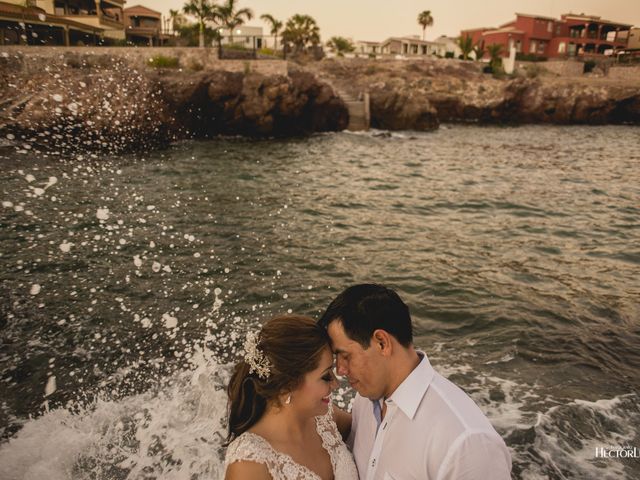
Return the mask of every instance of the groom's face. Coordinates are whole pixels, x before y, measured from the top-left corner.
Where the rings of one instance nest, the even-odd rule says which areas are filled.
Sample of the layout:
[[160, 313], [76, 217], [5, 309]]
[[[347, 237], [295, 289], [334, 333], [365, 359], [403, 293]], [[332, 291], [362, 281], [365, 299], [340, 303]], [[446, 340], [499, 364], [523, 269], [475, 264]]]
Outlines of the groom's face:
[[381, 359], [374, 348], [370, 347], [366, 349], [359, 343], [348, 337], [340, 320], [334, 320], [329, 325], [327, 330], [332, 342], [332, 347], [336, 357], [336, 370], [339, 376], [346, 376], [350, 384], [360, 395], [372, 399], [377, 399], [383, 397], [384, 387], [384, 366], [380, 363]]

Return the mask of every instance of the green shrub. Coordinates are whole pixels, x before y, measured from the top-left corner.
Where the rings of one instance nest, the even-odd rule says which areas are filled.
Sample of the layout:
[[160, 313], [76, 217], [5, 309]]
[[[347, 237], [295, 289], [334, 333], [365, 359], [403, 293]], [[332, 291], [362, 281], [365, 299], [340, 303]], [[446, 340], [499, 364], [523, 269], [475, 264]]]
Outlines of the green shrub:
[[547, 61], [547, 57], [544, 56], [540, 56], [533, 53], [527, 53], [517, 52], [516, 55], [516, 60], [522, 61], [526, 61], [539, 62]]
[[453, 59], [455, 57], [455, 53], [451, 51], [447, 51], [445, 54], [445, 58], [449, 59]]
[[157, 55], [149, 59], [149, 66], [156, 68], [179, 68], [179, 61], [177, 57], [168, 57], [161, 55]]

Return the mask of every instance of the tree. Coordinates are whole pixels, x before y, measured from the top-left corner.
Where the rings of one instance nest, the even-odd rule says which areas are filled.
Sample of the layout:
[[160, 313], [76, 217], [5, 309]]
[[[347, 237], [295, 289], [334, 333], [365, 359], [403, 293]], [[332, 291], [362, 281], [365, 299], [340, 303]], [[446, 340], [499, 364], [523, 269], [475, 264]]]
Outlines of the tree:
[[271, 28], [270, 32], [274, 37], [274, 50], [277, 50], [277, 42], [278, 34], [280, 30], [283, 26], [283, 22], [279, 21], [269, 14], [263, 14], [260, 18], [264, 20], [270, 24]]
[[199, 28], [199, 47], [204, 49], [205, 43], [205, 22], [214, 18], [215, 13], [218, 7], [209, 0], [190, 0], [184, 5], [183, 9], [184, 13], [196, 17]]
[[[198, 46], [200, 42], [200, 29], [198, 23], [187, 23], [177, 27], [177, 34], [181, 40], [180, 44], [183, 44], [187, 46]], [[204, 38], [204, 42], [206, 45], [210, 45], [215, 41], [220, 42], [220, 33], [218, 29], [205, 25], [203, 33]]]
[[176, 32], [183, 26], [187, 24], [185, 17], [181, 14], [179, 10], [169, 9], [169, 17], [171, 28], [174, 33]]
[[484, 41], [480, 40], [473, 48], [472, 50], [475, 56], [475, 59], [479, 61], [483, 58], [486, 51], [484, 44]]
[[218, 7], [217, 15], [216, 16], [219, 20], [229, 31], [230, 43], [233, 43], [233, 30], [247, 21], [252, 19], [254, 15], [252, 10], [248, 8], [236, 9], [236, 0], [227, 0], [224, 4]]
[[283, 43], [288, 47], [293, 47], [296, 52], [304, 51], [308, 46], [320, 44], [320, 30], [315, 20], [310, 15], [296, 14], [287, 20], [282, 36]]
[[490, 58], [490, 65], [492, 72], [497, 73], [502, 67], [502, 60], [501, 55], [503, 46], [500, 44], [490, 44], [487, 48]]
[[423, 42], [425, 39], [426, 28], [432, 26], [434, 22], [434, 20], [429, 10], [427, 10], [422, 12], [418, 15], [417, 22], [422, 26], [423, 30]]
[[354, 51], [355, 47], [351, 41], [343, 37], [335, 36], [330, 38], [326, 45], [329, 48], [339, 56], [343, 57], [345, 53], [349, 53]]
[[473, 45], [471, 37], [467, 35], [463, 37], [458, 37], [458, 45], [462, 53], [463, 60], [468, 60], [470, 54], [473, 49]]

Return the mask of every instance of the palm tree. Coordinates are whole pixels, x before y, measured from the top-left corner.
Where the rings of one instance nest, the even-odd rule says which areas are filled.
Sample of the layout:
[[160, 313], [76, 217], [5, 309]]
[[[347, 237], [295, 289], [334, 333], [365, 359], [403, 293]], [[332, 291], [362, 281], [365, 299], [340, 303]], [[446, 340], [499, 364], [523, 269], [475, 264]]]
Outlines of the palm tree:
[[264, 20], [270, 24], [271, 28], [270, 32], [274, 37], [274, 50], [278, 51], [277, 50], [277, 40], [279, 31], [283, 26], [283, 22], [279, 21], [269, 14], [263, 14], [260, 18]]
[[320, 42], [320, 31], [315, 19], [308, 15], [296, 14], [288, 19], [282, 35], [283, 42], [288, 46], [292, 44], [297, 52], [303, 51], [309, 44], [316, 45]]
[[169, 9], [169, 19], [172, 31], [173, 31], [174, 35], [176, 31], [186, 23], [186, 20], [179, 10]]
[[217, 7], [214, 3], [209, 0], [190, 0], [184, 5], [183, 9], [184, 13], [190, 15], [195, 16], [198, 22], [199, 28], [199, 47], [204, 49], [205, 43], [204, 35], [205, 27], [205, 21], [214, 18]]
[[499, 71], [502, 66], [502, 60], [501, 55], [503, 46], [500, 44], [492, 44], [487, 47], [487, 50], [490, 56], [490, 65], [493, 72]]
[[425, 39], [426, 28], [432, 26], [434, 22], [434, 20], [429, 10], [427, 10], [420, 13], [417, 18], [418, 23], [422, 26], [423, 30], [423, 42]]
[[467, 35], [463, 37], [458, 37], [458, 45], [461, 51], [463, 56], [463, 60], [468, 60], [470, 54], [473, 49], [473, 43], [471, 37]]
[[342, 57], [344, 56], [344, 53], [349, 53], [354, 51], [355, 47], [351, 41], [343, 37], [337, 36], [333, 36], [327, 43], [327, 47], [337, 54], [337, 56]]
[[484, 41], [480, 40], [473, 48], [472, 51], [474, 52], [475, 58], [475, 59], [479, 61], [483, 58], [486, 51], [484, 44]]
[[243, 24], [247, 21], [253, 19], [253, 11], [248, 8], [236, 9], [236, 0], [226, 0], [226, 2], [218, 8], [217, 16], [220, 21], [229, 31], [230, 43], [233, 43], [233, 32], [235, 28]]

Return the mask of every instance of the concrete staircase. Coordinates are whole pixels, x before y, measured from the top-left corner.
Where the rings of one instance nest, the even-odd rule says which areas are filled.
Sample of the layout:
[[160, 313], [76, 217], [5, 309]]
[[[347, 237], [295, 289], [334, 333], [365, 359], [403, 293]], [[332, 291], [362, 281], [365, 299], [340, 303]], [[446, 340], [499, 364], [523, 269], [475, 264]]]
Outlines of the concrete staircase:
[[364, 131], [369, 129], [370, 123], [369, 94], [365, 93], [361, 95], [361, 98], [357, 98], [342, 89], [336, 88], [336, 92], [340, 98], [344, 101], [347, 106], [349, 113], [349, 123], [347, 129], [351, 131]]

